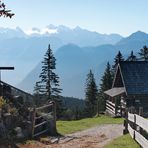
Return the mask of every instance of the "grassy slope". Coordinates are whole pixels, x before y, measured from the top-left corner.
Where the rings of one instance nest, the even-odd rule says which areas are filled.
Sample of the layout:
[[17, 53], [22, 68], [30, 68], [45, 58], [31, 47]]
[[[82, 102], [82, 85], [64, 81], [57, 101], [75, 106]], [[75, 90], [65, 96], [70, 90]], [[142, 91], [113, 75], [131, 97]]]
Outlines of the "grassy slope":
[[133, 140], [129, 134], [125, 135], [124, 135], [114, 140], [110, 143], [103, 148], [140, 148], [140, 146]]
[[83, 130], [97, 125], [102, 124], [119, 124], [123, 123], [123, 120], [125, 119], [121, 118], [113, 118], [106, 116], [99, 116], [101, 117], [93, 118], [88, 118], [80, 120], [72, 121], [58, 121], [57, 124], [57, 128], [59, 133], [65, 135], [63, 134], [68, 134]]

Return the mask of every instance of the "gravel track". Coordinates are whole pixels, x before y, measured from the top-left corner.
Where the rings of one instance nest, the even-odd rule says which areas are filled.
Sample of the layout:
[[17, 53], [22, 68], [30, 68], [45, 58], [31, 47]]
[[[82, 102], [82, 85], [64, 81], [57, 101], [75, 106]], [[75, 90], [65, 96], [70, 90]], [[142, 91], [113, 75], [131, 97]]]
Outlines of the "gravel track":
[[53, 139], [54, 143], [51, 144], [51, 139], [48, 139], [50, 140], [42, 143], [40, 142], [36, 142], [33, 144], [27, 144], [22, 146], [22, 145], [19, 147], [24, 148], [101, 148], [105, 145], [112, 141], [114, 139], [122, 135], [123, 133], [123, 124], [103, 124], [105, 125], [101, 125], [82, 131], [71, 134], [66, 135], [65, 137], [57, 138]]

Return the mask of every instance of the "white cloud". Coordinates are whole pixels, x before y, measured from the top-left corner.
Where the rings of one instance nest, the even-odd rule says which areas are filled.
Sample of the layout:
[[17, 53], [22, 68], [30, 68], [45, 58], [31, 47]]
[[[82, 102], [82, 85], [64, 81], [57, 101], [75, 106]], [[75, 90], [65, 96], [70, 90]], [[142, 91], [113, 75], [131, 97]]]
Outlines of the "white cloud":
[[57, 29], [43, 28], [41, 29], [33, 28], [24, 32], [28, 35], [37, 34], [42, 35], [46, 34], [47, 35], [48, 34], [52, 34], [57, 33]]

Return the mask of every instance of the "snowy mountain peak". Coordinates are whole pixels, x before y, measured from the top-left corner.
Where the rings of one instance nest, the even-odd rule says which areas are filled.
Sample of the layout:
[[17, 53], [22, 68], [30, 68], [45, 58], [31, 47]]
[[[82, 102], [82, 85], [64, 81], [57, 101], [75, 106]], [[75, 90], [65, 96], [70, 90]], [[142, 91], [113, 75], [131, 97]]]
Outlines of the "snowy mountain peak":
[[17, 37], [21, 38], [19, 37], [26, 37], [26, 35], [23, 30], [19, 27], [14, 28], [16, 29], [9, 28], [5, 28], [1, 27], [0, 30], [1, 39], [7, 39]]
[[57, 29], [52, 29], [48, 27], [40, 29], [38, 28], [33, 28], [24, 32], [28, 35], [40, 35], [38, 36], [43, 35], [48, 35], [52, 34], [57, 33]]
[[57, 26], [53, 25], [54, 24], [50, 24], [46, 27], [49, 29], [57, 29]]

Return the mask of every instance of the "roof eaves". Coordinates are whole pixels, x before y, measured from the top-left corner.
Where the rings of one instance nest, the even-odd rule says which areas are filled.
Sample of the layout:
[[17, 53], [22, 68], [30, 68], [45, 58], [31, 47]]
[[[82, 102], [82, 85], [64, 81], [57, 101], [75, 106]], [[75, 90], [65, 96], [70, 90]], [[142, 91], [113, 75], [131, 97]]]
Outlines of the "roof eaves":
[[116, 69], [113, 81], [112, 85], [112, 89], [114, 87], [115, 81], [119, 67], [119, 64], [118, 64]]
[[124, 80], [121, 67], [120, 62], [118, 65], [120, 72], [122, 80], [125, 90], [126, 96], [127, 94], [127, 90]]

